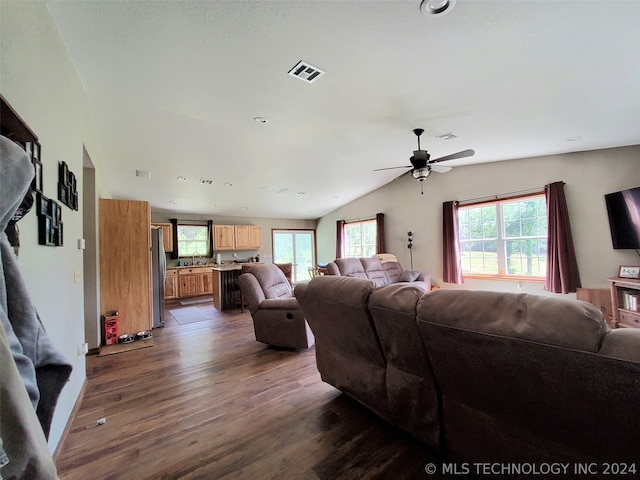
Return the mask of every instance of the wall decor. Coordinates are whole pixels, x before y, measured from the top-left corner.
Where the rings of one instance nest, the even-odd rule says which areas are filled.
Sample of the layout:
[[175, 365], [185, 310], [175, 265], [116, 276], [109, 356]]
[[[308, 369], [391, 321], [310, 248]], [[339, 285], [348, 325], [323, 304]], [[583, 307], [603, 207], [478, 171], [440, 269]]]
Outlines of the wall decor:
[[68, 169], [66, 162], [59, 162], [58, 200], [72, 210], [78, 210], [78, 200], [77, 183], [75, 174]]
[[34, 167], [35, 174], [34, 179], [32, 183], [32, 191], [43, 193], [43, 171], [42, 164], [40, 159], [41, 151], [41, 145], [36, 141], [31, 142], [25, 142], [24, 147], [25, 151], [29, 157]]
[[38, 192], [36, 198], [36, 211], [38, 218], [38, 241], [40, 245], [51, 246], [63, 246], [63, 233], [62, 208], [60, 204]]

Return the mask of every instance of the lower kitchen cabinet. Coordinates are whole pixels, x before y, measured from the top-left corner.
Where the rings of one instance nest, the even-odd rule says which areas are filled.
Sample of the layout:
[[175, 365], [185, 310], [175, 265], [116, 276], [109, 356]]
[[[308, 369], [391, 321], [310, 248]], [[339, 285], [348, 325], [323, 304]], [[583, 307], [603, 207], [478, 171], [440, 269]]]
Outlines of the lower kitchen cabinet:
[[180, 298], [197, 296], [211, 294], [213, 293], [213, 283], [212, 269], [207, 267], [193, 267], [193, 268], [178, 269], [178, 297]]
[[178, 277], [177, 270], [171, 269], [166, 271], [165, 283], [164, 294], [164, 299], [174, 299], [178, 298]]

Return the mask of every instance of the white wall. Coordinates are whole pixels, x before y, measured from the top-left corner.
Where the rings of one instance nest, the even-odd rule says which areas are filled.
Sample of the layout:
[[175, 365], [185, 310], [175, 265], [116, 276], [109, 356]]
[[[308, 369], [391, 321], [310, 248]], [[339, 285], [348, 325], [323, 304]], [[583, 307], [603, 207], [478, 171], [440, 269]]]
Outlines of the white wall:
[[[627, 188], [640, 186], [640, 146], [627, 147], [507, 161], [455, 168], [445, 174], [433, 174], [424, 181], [424, 195], [420, 195], [420, 184], [408, 175], [404, 175], [387, 185], [321, 218], [317, 226], [319, 262], [334, 260], [336, 221], [340, 219], [369, 218], [380, 212], [385, 213], [385, 224], [387, 251], [396, 254], [406, 269], [410, 262], [406, 233], [411, 230], [414, 234], [413, 260], [415, 268], [430, 273], [437, 284], [449, 289], [456, 286], [442, 283], [442, 203], [451, 200], [464, 200], [541, 187], [555, 181], [564, 181], [577, 258], [583, 288], [608, 288], [607, 278], [615, 275], [620, 264], [640, 265], [640, 258], [633, 250], [613, 250], [604, 198], [605, 194]], [[467, 280], [461, 288], [506, 291], [518, 291], [517, 283], [474, 280]], [[522, 283], [521, 292], [544, 293], [540, 283]]]
[[[101, 156], [94, 134], [87, 103], [82, 85], [54, 26], [44, 2], [4, 1], [0, 3], [0, 88], [3, 95], [39, 138], [42, 149], [44, 195], [57, 200], [58, 162], [63, 160], [76, 175], [80, 196], [83, 190], [83, 145], [87, 149], [96, 167], [96, 178], [99, 194], [108, 195], [101, 164]], [[83, 237], [82, 211], [73, 211], [63, 205], [64, 247], [45, 247], [37, 244], [37, 220], [33, 211], [20, 222], [20, 261], [27, 286], [44, 325], [53, 342], [74, 366], [70, 381], [63, 389], [52, 424], [49, 443], [52, 452], [57, 446], [86, 377], [85, 357], [77, 354], [77, 347], [85, 341], [83, 297], [83, 279], [75, 280], [75, 272], [83, 273], [83, 251], [77, 249], [77, 239]]]

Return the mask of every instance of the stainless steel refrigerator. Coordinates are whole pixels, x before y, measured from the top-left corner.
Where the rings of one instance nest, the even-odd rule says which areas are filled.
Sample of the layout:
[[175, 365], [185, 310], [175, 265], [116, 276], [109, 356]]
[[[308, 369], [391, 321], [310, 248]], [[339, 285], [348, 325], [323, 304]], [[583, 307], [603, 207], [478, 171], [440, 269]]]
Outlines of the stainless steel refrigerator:
[[164, 291], [166, 272], [166, 259], [163, 240], [163, 233], [162, 229], [151, 228], [151, 235], [152, 275], [152, 291], [153, 297], [152, 301], [153, 323], [153, 328], [163, 327], [165, 322], [164, 317], [165, 304], [164, 297]]

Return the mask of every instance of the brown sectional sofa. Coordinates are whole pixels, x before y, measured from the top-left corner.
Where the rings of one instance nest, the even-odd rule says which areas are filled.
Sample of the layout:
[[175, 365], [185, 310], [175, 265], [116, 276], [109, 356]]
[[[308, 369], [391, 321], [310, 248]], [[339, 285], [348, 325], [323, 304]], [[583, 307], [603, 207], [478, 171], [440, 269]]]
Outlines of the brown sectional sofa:
[[338, 258], [326, 265], [327, 275], [345, 276], [372, 280], [375, 284], [378, 287], [400, 282], [409, 282], [421, 287], [425, 290], [431, 290], [431, 281], [430, 276], [420, 272], [411, 270], [405, 271], [394, 255], [388, 254], [380, 254], [379, 256], [354, 258]]
[[521, 294], [451, 290], [425, 291], [405, 282], [378, 287], [369, 279], [325, 276], [297, 286], [295, 294], [316, 339], [316, 359], [321, 378], [454, 461], [471, 462], [604, 462], [637, 461], [640, 450], [640, 436], [636, 435], [640, 419], [640, 329], [609, 330], [599, 309], [577, 300]]

